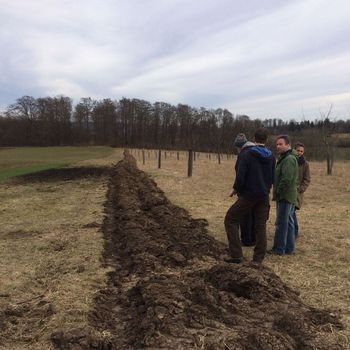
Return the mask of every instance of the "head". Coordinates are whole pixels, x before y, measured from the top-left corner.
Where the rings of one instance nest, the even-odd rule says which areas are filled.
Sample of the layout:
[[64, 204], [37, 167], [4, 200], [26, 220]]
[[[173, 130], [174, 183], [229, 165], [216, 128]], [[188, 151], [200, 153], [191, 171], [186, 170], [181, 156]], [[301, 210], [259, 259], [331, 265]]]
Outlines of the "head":
[[255, 143], [260, 144], [266, 145], [264, 144], [267, 142], [268, 136], [268, 130], [264, 128], [260, 128], [255, 132], [254, 137], [254, 139]]
[[304, 155], [305, 147], [303, 143], [299, 142], [297, 142], [294, 147], [295, 151], [296, 150], [298, 157], [300, 157]]
[[291, 149], [291, 140], [289, 136], [287, 135], [278, 135], [276, 139], [276, 145], [277, 153], [280, 154], [281, 154]]
[[234, 141], [234, 145], [239, 151], [247, 141], [247, 139], [244, 133], [239, 133], [236, 137]]

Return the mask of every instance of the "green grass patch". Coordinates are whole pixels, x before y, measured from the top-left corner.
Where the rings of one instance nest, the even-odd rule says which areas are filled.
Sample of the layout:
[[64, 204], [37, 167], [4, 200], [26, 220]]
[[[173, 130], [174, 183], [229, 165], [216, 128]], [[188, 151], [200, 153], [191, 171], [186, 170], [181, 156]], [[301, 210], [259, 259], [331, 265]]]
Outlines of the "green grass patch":
[[0, 181], [16, 176], [22, 175], [52, 168], [58, 168], [73, 164], [83, 160], [103, 158], [112, 154], [113, 149], [109, 147], [97, 146], [91, 147], [31, 147], [9, 148], [0, 149]]

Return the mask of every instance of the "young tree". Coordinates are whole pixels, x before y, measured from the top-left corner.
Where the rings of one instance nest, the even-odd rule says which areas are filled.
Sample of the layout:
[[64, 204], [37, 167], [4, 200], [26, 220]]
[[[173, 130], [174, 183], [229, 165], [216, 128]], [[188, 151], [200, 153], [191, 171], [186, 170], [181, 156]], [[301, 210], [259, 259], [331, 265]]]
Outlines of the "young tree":
[[329, 118], [331, 114], [333, 106], [334, 105], [330, 105], [330, 106], [327, 113], [320, 111], [322, 123], [321, 132], [322, 130], [322, 135], [323, 151], [326, 159], [327, 169], [327, 175], [332, 175], [332, 174], [334, 159], [335, 140], [336, 139], [332, 138], [332, 133], [334, 133], [335, 129], [335, 123], [332, 123]]

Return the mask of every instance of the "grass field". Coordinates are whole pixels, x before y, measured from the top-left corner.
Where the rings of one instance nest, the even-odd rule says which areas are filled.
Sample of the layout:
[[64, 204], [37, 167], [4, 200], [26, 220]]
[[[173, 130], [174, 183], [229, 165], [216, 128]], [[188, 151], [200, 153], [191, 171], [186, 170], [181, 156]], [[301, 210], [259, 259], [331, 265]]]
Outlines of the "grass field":
[[95, 146], [93, 147], [32, 147], [10, 148], [0, 148], [0, 181], [11, 177], [39, 171], [48, 169], [61, 167], [84, 160], [105, 157], [112, 154], [113, 150], [109, 147], [103, 147]]
[[[100, 229], [104, 215], [104, 205], [108, 179], [88, 177], [68, 181], [20, 182], [15, 179], [9, 179], [0, 183], [0, 252], [0, 326], [5, 312], [19, 315], [0, 337], [0, 350], [50, 349], [50, 335], [54, 330], [88, 326], [88, 315], [95, 293], [105, 283], [107, 270], [101, 267], [101, 256], [103, 249], [103, 241]], [[349, 347], [350, 331], [350, 314], [349, 310], [350, 290], [350, 264], [348, 228], [350, 224], [349, 206], [350, 198], [350, 186], [349, 182], [350, 162], [334, 163], [334, 176], [326, 176], [326, 164], [311, 162], [312, 183], [305, 196], [305, 205], [299, 213], [299, 222], [301, 227], [296, 256], [280, 257], [267, 257], [264, 263], [276, 272], [289, 285], [299, 290], [304, 301], [314, 306], [341, 310], [344, 323], [348, 328], [343, 331], [333, 333], [339, 343]], [[234, 159], [223, 158], [220, 166], [213, 155], [209, 160], [204, 153], [195, 160], [192, 178], [187, 178], [187, 160], [184, 153], [180, 153], [180, 160], [176, 160], [176, 153], [167, 152], [167, 159], [163, 158], [162, 169], [158, 169], [155, 151], [146, 151], [146, 165], [142, 165], [141, 151], [132, 151], [138, 161], [139, 168], [148, 172], [174, 203], [185, 208], [196, 218], [208, 219], [210, 233], [221, 241], [227, 242], [222, 220], [233, 199], [227, 197], [232, 187]], [[108, 148], [108, 150], [98, 149], [96, 153], [83, 149], [70, 158], [69, 163], [81, 166], [102, 166], [116, 163], [122, 156], [122, 150]], [[270, 219], [268, 223], [269, 246], [271, 246], [274, 231], [275, 207], [272, 202]], [[245, 256], [252, 257], [251, 248], [244, 248]], [[42, 310], [35, 314], [30, 310]]]

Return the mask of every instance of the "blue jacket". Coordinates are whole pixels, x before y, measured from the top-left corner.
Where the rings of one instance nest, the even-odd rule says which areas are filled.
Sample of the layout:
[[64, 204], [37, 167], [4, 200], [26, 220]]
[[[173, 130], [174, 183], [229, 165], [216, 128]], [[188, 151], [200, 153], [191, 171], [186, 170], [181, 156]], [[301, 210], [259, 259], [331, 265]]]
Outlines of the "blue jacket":
[[252, 146], [243, 148], [238, 156], [235, 167], [236, 171], [236, 178], [233, 187], [236, 191], [238, 195], [247, 199], [253, 200], [267, 197], [274, 182], [275, 166], [275, 159], [270, 150], [263, 146]]

